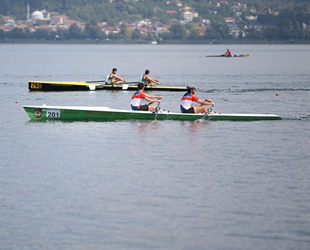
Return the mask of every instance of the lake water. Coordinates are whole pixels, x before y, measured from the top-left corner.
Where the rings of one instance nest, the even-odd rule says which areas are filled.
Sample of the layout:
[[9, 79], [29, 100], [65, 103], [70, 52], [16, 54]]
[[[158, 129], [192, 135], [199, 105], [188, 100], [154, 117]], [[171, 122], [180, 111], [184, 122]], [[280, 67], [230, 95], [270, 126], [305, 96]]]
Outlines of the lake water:
[[[1, 44], [0, 49], [0, 93], [1, 97], [0, 152], [0, 249], [310, 249], [310, 243], [310, 69], [310, 45], [229, 45], [232, 54], [250, 54], [249, 58], [209, 58], [205, 56], [224, 53], [228, 45], [33, 45]], [[118, 69], [118, 74], [130, 81], [136, 81], [146, 68], [150, 70], [150, 76], [159, 79], [162, 85], [183, 86], [193, 84], [201, 88], [196, 94], [201, 98], [211, 98], [215, 103], [214, 111], [229, 113], [272, 113], [282, 116], [282, 121], [237, 122], [221, 121], [187, 122], [169, 121], [147, 122], [136, 121], [116, 122], [30, 122], [21, 105], [79, 105], [129, 109], [132, 92], [91, 91], [87, 92], [29, 92], [27, 81], [32, 80], [63, 81], [74, 81], [104, 79], [114, 66]], [[179, 113], [180, 92], [151, 92], [164, 96], [161, 108]]]

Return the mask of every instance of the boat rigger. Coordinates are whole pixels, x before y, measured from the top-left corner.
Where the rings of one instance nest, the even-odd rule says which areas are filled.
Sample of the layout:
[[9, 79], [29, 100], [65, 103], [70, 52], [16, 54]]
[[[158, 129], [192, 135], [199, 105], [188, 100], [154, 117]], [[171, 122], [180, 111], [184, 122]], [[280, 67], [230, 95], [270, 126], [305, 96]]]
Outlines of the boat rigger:
[[221, 113], [211, 112], [207, 114], [200, 114], [178, 113], [160, 110], [156, 112], [113, 109], [106, 107], [69, 106], [49, 106], [45, 105], [39, 106], [29, 106], [25, 105], [24, 108], [31, 120], [37, 120], [44, 121], [49, 120], [72, 121], [106, 121], [129, 120], [154, 120], [155, 118], [158, 120], [167, 120], [190, 121], [194, 121], [202, 119], [219, 121], [223, 120], [232, 121], [246, 121], [269, 120], [281, 120], [281, 116], [270, 114], [245, 114]]
[[[137, 89], [137, 83], [133, 84], [127, 84], [125, 83], [118, 85], [107, 84], [103, 81], [91, 81], [63, 82], [41, 81], [28, 81], [28, 87], [30, 91], [78, 91], [101, 90], [133, 90], [133, 91]], [[168, 86], [155, 85], [153, 86], [147, 86], [144, 91], [187, 91], [186, 87]]]

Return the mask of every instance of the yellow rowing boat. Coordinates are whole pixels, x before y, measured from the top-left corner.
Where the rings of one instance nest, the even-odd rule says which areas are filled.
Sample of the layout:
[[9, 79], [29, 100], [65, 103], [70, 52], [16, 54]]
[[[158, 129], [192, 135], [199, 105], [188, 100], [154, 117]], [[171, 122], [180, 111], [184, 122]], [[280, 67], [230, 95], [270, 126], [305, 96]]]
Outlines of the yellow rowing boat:
[[[107, 84], [103, 81], [87, 81], [65, 82], [41, 81], [28, 81], [28, 87], [30, 91], [78, 91], [101, 90], [137, 90], [137, 81], [135, 84], [129, 83], [123, 83], [119, 85]], [[161, 91], [187, 91], [186, 87], [168, 86], [154, 85], [156, 86], [147, 86], [144, 90]]]

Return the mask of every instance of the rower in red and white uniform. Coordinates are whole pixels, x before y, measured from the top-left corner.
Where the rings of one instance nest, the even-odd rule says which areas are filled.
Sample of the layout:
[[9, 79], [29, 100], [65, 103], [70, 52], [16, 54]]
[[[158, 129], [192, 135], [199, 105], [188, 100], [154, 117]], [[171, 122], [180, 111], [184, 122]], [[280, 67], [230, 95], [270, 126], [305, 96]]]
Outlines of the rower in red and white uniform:
[[[143, 91], [145, 87], [146, 86], [142, 83], [138, 83], [138, 89], [133, 95], [131, 99], [131, 104], [132, 110], [147, 111], [155, 111], [157, 106], [150, 104], [156, 102], [161, 102], [162, 96], [156, 96], [145, 94]], [[142, 105], [142, 101], [145, 100], [150, 103], [148, 104]]]
[[[205, 99], [207, 100], [200, 99], [195, 95], [196, 89], [196, 87], [192, 86], [187, 86], [187, 88], [188, 92], [184, 94], [181, 100], [180, 107], [182, 113], [207, 113], [208, 111], [208, 109], [203, 105], [215, 105], [211, 99]], [[194, 106], [193, 103], [196, 102], [202, 105], [199, 106]]]
[[221, 56], [232, 57], [232, 54], [230, 50], [228, 48], [226, 52], [227, 53], [225, 53]]

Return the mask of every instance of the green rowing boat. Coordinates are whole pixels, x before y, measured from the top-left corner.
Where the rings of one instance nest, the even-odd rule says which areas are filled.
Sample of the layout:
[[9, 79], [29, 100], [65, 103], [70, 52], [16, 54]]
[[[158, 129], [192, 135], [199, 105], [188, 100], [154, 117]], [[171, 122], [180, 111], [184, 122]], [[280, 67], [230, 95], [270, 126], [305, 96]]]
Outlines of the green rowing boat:
[[[78, 91], [101, 90], [137, 90], [137, 84], [127, 84], [125, 83], [118, 85], [107, 84], [103, 81], [92, 81], [70, 82], [63, 82], [41, 81], [28, 81], [28, 87], [30, 91]], [[145, 91], [151, 90], [154, 91], [187, 91], [186, 87], [168, 86], [154, 85], [156, 86], [146, 86]]]
[[69, 106], [48, 106], [44, 105], [42, 106], [23, 106], [31, 120], [39, 120], [43, 121], [48, 120], [75, 121], [106, 121], [129, 120], [154, 120], [155, 118], [158, 120], [169, 120], [190, 121], [194, 121], [202, 119], [209, 120], [247, 121], [264, 120], [281, 120], [281, 117], [277, 115], [267, 114], [232, 114], [211, 112], [207, 114], [191, 114], [177, 113], [159, 110], [158, 113], [147, 111], [138, 111], [115, 109], [104, 107]]

